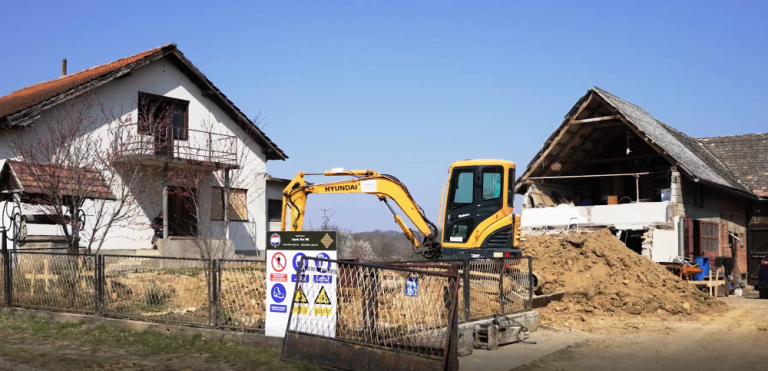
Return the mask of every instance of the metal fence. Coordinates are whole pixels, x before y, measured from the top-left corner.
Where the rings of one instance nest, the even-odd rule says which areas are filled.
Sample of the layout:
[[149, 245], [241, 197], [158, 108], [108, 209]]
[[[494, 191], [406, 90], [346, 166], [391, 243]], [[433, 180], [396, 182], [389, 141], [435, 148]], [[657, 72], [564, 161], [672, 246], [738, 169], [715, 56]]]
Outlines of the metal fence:
[[[266, 302], [266, 267], [263, 261], [235, 260], [211, 260], [125, 255], [78, 255], [50, 252], [6, 251], [0, 257], [0, 291], [3, 305], [106, 316], [156, 322], [253, 332], [263, 332], [265, 328]], [[531, 257], [363, 264], [341, 263], [337, 285], [340, 311], [358, 311], [364, 303], [362, 287], [367, 272], [377, 270], [375, 291], [404, 294], [406, 275], [403, 270], [416, 270], [438, 277], [455, 268], [459, 278], [456, 306], [458, 322], [469, 322], [494, 316], [530, 310], [532, 294]], [[419, 303], [429, 297], [429, 303], [444, 301], [438, 289], [416, 299], [395, 302], [382, 295], [377, 305], [379, 318], [386, 326], [377, 329], [377, 333], [386, 334], [399, 328], [400, 319], [394, 313], [413, 321], [428, 314], [435, 319], [446, 312], [429, 312], [414, 303]], [[338, 319], [341, 333], [347, 328], [360, 328], [362, 319], [348, 316]], [[389, 333], [385, 338], [397, 339], [396, 333]], [[419, 288], [430, 289], [429, 283], [420, 284]]]
[[420, 269], [456, 265], [461, 276], [459, 306], [459, 322], [466, 322], [475, 321], [493, 317], [495, 315], [513, 314], [531, 309], [533, 293], [532, 257], [524, 257], [510, 258], [483, 258], [431, 261], [397, 262], [387, 263], [394, 266], [415, 267]]
[[[330, 263], [331, 279], [296, 280], [283, 350], [284, 358], [336, 369], [389, 370], [394, 369], [444, 370], [455, 369], [456, 349], [458, 288], [460, 277], [454, 265], [443, 266], [405, 267], [377, 264], [354, 263], [306, 257], [302, 259]], [[333, 280], [337, 284], [327, 284]]]
[[2, 305], [67, 312], [91, 314], [153, 322], [257, 332], [263, 332], [265, 323], [265, 263], [260, 261], [211, 260], [127, 255], [83, 255], [21, 251], [6, 251], [1, 254], [0, 274]]

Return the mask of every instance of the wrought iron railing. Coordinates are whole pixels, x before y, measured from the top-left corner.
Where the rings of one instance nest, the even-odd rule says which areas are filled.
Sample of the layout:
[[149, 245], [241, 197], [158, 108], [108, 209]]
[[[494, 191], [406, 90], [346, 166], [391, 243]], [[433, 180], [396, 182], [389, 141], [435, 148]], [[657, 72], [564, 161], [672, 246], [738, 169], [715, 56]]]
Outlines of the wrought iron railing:
[[202, 163], [233, 164], [237, 163], [237, 138], [234, 136], [199, 130], [167, 126], [147, 126], [139, 124], [128, 124], [119, 126], [116, 142], [116, 150], [123, 156], [147, 156]]

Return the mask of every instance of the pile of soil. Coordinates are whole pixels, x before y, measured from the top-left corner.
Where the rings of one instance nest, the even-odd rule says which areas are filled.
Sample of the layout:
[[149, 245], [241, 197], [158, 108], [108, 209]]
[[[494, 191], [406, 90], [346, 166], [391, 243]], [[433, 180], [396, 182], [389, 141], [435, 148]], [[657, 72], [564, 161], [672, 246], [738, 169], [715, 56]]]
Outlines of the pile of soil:
[[702, 315], [724, 312], [728, 306], [680, 279], [665, 268], [638, 254], [628, 248], [608, 230], [564, 235], [527, 236], [522, 243], [524, 255], [533, 256], [533, 268], [544, 275], [547, 282], [541, 289], [543, 294], [562, 291], [566, 293], [562, 301], [552, 302], [545, 308], [539, 308], [541, 323], [553, 327], [593, 330], [610, 321], [610, 326], [638, 326], [628, 322], [641, 318], [690, 320]]

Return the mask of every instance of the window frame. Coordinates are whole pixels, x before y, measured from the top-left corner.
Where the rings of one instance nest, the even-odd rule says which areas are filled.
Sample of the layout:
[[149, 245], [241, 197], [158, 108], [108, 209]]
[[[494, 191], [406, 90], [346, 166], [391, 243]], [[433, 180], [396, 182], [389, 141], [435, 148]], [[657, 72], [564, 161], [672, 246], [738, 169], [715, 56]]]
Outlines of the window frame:
[[515, 177], [515, 168], [510, 168], [508, 171], [508, 177], [509, 175], [508, 183], [508, 187], [507, 191], [508, 195], [507, 204], [508, 207], [514, 207], [514, 203], [515, 193], [514, 194], [515, 182], [516, 178]]
[[[281, 222], [283, 211], [281, 210], [283, 206], [283, 199], [267, 199], [267, 221], [271, 223], [274, 222]], [[274, 212], [277, 212], [278, 215], [276, 219], [273, 219], [271, 214]], [[277, 205], [276, 209], [277, 211], [273, 211], [273, 206], [272, 208], [271, 202]]]
[[176, 140], [186, 141], [189, 137], [189, 101], [139, 91], [138, 96], [139, 101], [138, 106], [138, 113], [137, 132], [141, 135], [152, 135], [149, 128], [141, 123], [141, 117], [145, 117], [146, 113], [141, 111], [148, 106], [143, 106], [144, 102], [151, 105], [166, 105], [171, 113], [171, 127], [174, 128], [173, 123], [174, 112], [176, 107], [180, 107], [183, 108], [183, 126], [181, 131], [173, 130], [173, 139]]
[[[475, 186], [477, 174], [477, 167], [468, 167], [466, 168], [458, 168], [454, 170], [452, 176], [451, 180], [449, 184], [449, 199], [448, 210], [455, 210], [459, 208], [468, 206], [474, 204], [475, 200]], [[455, 202], [456, 191], [459, 188], [451, 187], [452, 183], [453, 184], [459, 185], [459, 179], [461, 175], [466, 173], [470, 174], [472, 179], [471, 186], [471, 199], [469, 203], [459, 203]]]
[[[481, 202], [485, 202], [497, 200], [503, 198], [503, 191], [504, 185], [503, 181], [504, 173], [504, 169], [501, 167], [486, 167], [482, 169], [480, 176], [480, 186], [481, 191], [480, 192]], [[499, 192], [498, 196], [495, 196], [495, 187], [494, 190], [494, 197], [490, 198], [485, 198], [485, 174], [498, 174], [499, 178]]]
[[[212, 221], [224, 221], [224, 195], [225, 187], [217, 187], [212, 187], [211, 207], [210, 211], [211, 213], [210, 217]], [[242, 192], [245, 194], [245, 202], [244, 206], [245, 210], [245, 219], [240, 219], [239, 217], [233, 218], [234, 207], [231, 208], [232, 211], [228, 214], [230, 222], [249, 222], [248, 203], [248, 190], [241, 188], [229, 188], [231, 194]], [[220, 219], [214, 217], [214, 209], [218, 204], [222, 205], [221, 215]], [[232, 204], [233, 197], [229, 197], [230, 205]], [[230, 207], [226, 210], [230, 211]], [[222, 201], [219, 204], [218, 200]], [[217, 201], [217, 194], [219, 198]]]

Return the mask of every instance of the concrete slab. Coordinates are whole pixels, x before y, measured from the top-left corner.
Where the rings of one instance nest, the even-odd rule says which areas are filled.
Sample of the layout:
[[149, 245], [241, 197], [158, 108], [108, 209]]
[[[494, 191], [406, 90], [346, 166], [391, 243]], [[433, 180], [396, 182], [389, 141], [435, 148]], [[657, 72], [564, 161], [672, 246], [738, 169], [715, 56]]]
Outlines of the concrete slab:
[[459, 358], [459, 370], [464, 371], [509, 371], [571, 346], [575, 345], [588, 339], [591, 335], [580, 332], [556, 332], [543, 329], [539, 329], [539, 331], [531, 333], [528, 340], [537, 342], [536, 344], [520, 343], [505, 345], [494, 351], [475, 349], [471, 355]]

